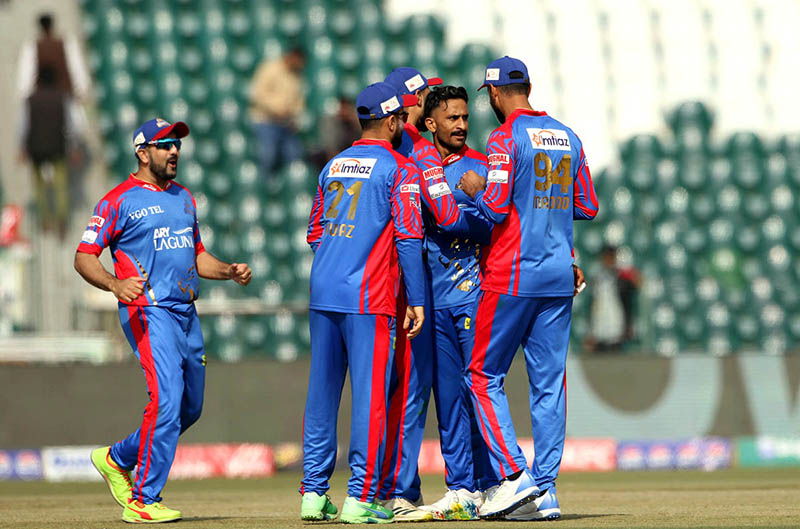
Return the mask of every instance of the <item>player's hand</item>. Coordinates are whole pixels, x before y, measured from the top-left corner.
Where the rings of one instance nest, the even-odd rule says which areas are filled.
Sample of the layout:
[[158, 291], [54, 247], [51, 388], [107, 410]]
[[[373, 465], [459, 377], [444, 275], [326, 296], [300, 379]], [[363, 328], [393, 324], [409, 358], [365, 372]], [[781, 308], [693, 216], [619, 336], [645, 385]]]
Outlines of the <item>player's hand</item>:
[[[408, 330], [407, 336], [410, 340], [414, 338], [420, 333], [425, 318], [424, 315], [424, 306], [408, 306], [407, 308], [403, 326], [404, 329]], [[411, 325], [413, 320], [413, 326]]]
[[574, 264], [573, 263], [574, 285], [574, 296], [576, 296], [582, 292], [586, 286], [585, 276], [581, 268]]
[[486, 179], [477, 174], [474, 170], [469, 170], [462, 175], [460, 180], [456, 188], [464, 191], [468, 195], [473, 198], [478, 191], [485, 189], [486, 185]]
[[251, 281], [252, 277], [252, 272], [249, 266], [245, 263], [231, 263], [229, 270], [229, 275], [232, 280], [244, 286], [246, 286]]
[[139, 276], [135, 276], [120, 280], [116, 279], [110, 286], [110, 289], [117, 299], [125, 303], [130, 303], [144, 293], [144, 285], [145, 279]]

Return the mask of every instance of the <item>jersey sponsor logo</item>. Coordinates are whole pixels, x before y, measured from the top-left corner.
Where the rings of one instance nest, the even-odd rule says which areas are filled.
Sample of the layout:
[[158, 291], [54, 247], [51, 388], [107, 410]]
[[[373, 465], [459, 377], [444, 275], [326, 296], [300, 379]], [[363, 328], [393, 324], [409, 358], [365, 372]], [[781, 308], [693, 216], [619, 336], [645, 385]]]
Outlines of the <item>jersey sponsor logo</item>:
[[488, 81], [495, 81], [499, 80], [500, 76], [500, 69], [498, 68], [487, 68], [486, 71], [486, 75], [485, 80]]
[[160, 205], [155, 205], [142, 208], [129, 213], [129, 218], [136, 220], [147, 216], [151, 214], [160, 214], [164, 213], [164, 212]]
[[329, 170], [328, 177], [349, 178], [369, 178], [377, 160], [376, 158], [343, 158], [341, 159], [336, 159], [332, 164]]
[[406, 185], [402, 185], [400, 189], [401, 193], [419, 193], [420, 189], [418, 184], [404, 184]]
[[154, 229], [153, 240], [155, 251], [169, 250], [187, 248], [194, 248], [193, 227], [188, 227], [171, 233], [170, 227], [160, 227]]
[[94, 230], [88, 229], [83, 233], [82, 239], [81, 237], [81, 242], [89, 244], [93, 244], [96, 240], [98, 235]]
[[94, 215], [96, 216], [94, 216], [90, 217], [90, 221], [89, 221], [88, 226], [89, 228], [96, 227], [101, 229], [105, 222], [105, 220], [103, 217]]
[[491, 183], [508, 183], [508, 171], [496, 169], [488, 172], [487, 181]]
[[390, 113], [399, 108], [400, 108], [400, 103], [396, 96], [391, 96], [393, 97], [381, 103], [381, 110], [385, 113]]
[[444, 178], [444, 171], [442, 167], [438, 166], [427, 169], [422, 173], [425, 180], [429, 180], [437, 178]]
[[420, 74], [416, 74], [416, 75], [409, 79], [405, 81], [405, 85], [408, 90], [412, 93], [418, 89], [423, 86], [424, 82]]
[[529, 135], [532, 145], [535, 149], [552, 150], [562, 150], [569, 151], [571, 148], [569, 137], [565, 130], [558, 129], [552, 130], [546, 129], [528, 128], [527, 131]]
[[446, 182], [439, 182], [428, 187], [428, 191], [432, 199], [437, 199], [442, 197], [451, 193], [451, 190]]
[[488, 165], [501, 165], [510, 163], [510, 157], [508, 154], [500, 153], [493, 153], [488, 156]]

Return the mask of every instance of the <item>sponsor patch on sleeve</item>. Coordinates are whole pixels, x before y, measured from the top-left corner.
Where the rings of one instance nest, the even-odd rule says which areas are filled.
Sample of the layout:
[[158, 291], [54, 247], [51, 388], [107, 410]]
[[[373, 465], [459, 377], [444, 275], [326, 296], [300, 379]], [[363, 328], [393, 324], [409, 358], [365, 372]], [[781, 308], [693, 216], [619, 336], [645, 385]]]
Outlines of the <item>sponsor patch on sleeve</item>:
[[487, 181], [495, 183], [508, 183], [508, 171], [496, 169], [488, 172]]
[[94, 215], [96, 216], [90, 216], [90, 220], [88, 224], [88, 227], [95, 227], [102, 228], [105, 222], [105, 220], [103, 217]]
[[401, 193], [419, 193], [420, 189], [418, 184], [404, 184], [406, 185], [402, 185], [400, 189]]
[[451, 193], [450, 189], [446, 182], [439, 182], [428, 187], [428, 191], [432, 199], [437, 199], [443, 196], [447, 195]]
[[96, 240], [98, 235], [96, 231], [90, 230], [86, 230], [83, 234], [82, 239], [81, 237], [81, 242], [89, 244], [93, 244]]
[[423, 170], [423, 176], [425, 180], [429, 180], [437, 178], [443, 178], [444, 174], [443, 167], [438, 166]]
[[488, 165], [501, 165], [510, 163], [510, 158], [508, 154], [500, 153], [493, 153], [488, 156]]

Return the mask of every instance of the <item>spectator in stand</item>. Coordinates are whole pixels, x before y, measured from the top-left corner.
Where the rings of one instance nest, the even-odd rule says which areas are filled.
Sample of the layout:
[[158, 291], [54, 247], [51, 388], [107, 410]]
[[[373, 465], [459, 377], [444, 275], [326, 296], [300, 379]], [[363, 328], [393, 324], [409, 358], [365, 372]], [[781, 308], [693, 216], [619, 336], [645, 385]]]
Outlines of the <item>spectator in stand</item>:
[[586, 348], [590, 351], [601, 353], [618, 351], [628, 342], [635, 338], [634, 320], [635, 298], [641, 283], [641, 276], [635, 267], [619, 267], [617, 263], [617, 248], [606, 244], [601, 251], [600, 265], [591, 273], [592, 285], [590, 297], [590, 335], [586, 342]]
[[294, 48], [279, 58], [262, 62], [257, 69], [252, 80], [250, 90], [251, 115], [257, 146], [257, 151], [261, 172], [268, 178], [285, 164], [299, 159], [302, 155], [302, 146], [297, 135], [300, 117], [305, 109], [301, 76], [307, 59], [301, 48]]
[[339, 96], [336, 110], [323, 116], [319, 123], [318, 130], [318, 137], [317, 141], [319, 148], [310, 156], [320, 171], [329, 160], [342, 151], [351, 146], [353, 142], [359, 139], [361, 134], [361, 129], [353, 101], [343, 96]]
[[21, 144], [20, 160], [30, 160], [33, 170], [37, 215], [42, 231], [55, 231], [63, 239], [68, 226], [70, 207], [67, 171], [67, 154], [73, 144], [74, 132], [74, 120], [70, 114], [67, 95], [58, 84], [57, 70], [44, 64], [39, 67], [37, 86], [25, 103], [21, 124]]

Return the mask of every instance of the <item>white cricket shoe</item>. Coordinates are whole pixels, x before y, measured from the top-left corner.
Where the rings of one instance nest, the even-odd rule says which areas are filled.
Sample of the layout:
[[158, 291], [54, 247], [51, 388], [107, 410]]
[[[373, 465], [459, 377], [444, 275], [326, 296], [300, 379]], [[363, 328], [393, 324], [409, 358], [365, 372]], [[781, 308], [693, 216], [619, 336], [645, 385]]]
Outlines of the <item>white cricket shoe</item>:
[[496, 489], [493, 487], [487, 495], [486, 501], [481, 507], [479, 513], [481, 519], [499, 519], [523, 505], [533, 501], [539, 496], [539, 490], [529, 472], [525, 470], [515, 479], [504, 479]]
[[478, 513], [479, 509], [483, 502], [483, 497], [480, 491], [472, 492], [463, 488], [456, 490], [448, 490], [444, 497], [430, 505], [421, 506], [420, 509], [427, 511], [432, 513], [435, 520], [475, 520], [479, 519]]
[[433, 520], [433, 513], [421, 509], [405, 498], [393, 498], [382, 503], [386, 509], [391, 510], [394, 514], [394, 522], [416, 522], [429, 521]]
[[553, 486], [545, 491], [544, 493], [533, 501], [518, 508], [505, 516], [507, 520], [527, 521], [540, 520], [556, 520], [562, 517], [556, 494], [556, 488]]

